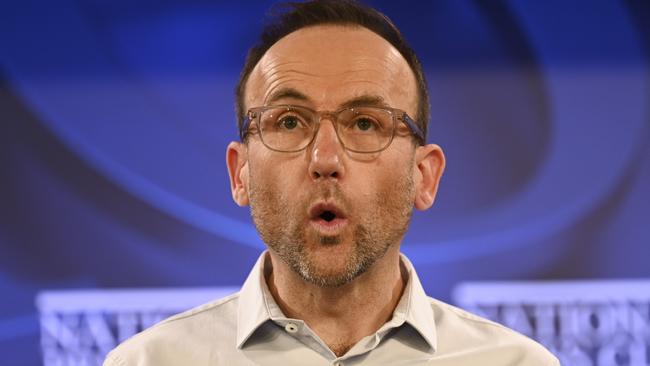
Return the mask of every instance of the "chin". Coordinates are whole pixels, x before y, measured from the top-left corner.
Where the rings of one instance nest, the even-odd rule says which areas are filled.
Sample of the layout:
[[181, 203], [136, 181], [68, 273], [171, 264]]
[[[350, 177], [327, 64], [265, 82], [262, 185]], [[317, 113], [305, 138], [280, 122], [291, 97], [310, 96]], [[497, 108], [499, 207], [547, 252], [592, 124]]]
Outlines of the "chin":
[[356, 258], [352, 259], [353, 254], [349, 253], [341, 254], [331, 253], [331, 255], [320, 255], [305, 262], [301, 263], [298, 270], [301, 277], [311, 283], [321, 287], [338, 287], [347, 284], [353, 280], [366, 270], [362, 263], [357, 263]]
[[348, 284], [358, 276], [358, 274], [345, 272], [333, 273], [334, 272], [324, 273], [320, 273], [312, 271], [306, 273], [301, 273], [301, 275], [305, 281], [306, 281], [320, 287], [331, 288], [339, 287]]

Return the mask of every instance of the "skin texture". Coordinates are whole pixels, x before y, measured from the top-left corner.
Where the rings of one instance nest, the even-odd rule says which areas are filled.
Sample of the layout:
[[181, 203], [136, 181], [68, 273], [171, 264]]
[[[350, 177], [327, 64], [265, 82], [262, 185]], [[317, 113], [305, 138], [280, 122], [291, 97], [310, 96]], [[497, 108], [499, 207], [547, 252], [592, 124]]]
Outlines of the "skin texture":
[[[272, 152], [263, 145], [253, 126], [247, 143], [231, 142], [226, 155], [234, 201], [241, 206], [250, 205], [254, 222], [269, 250], [267, 284], [286, 316], [303, 319], [336, 355], [341, 355], [362, 338], [373, 333], [389, 320], [402, 292], [407, 279], [399, 263], [399, 245], [407, 228], [413, 207], [423, 210], [432, 206], [445, 162], [442, 150], [436, 145], [416, 146], [406, 127], [401, 125], [391, 145], [381, 153], [367, 154], [351, 153], [341, 146], [331, 120], [324, 119], [314, 140], [305, 150], [293, 153]], [[318, 110], [334, 111], [354, 99], [361, 98], [404, 110], [413, 117], [417, 109], [416, 81], [408, 64], [394, 47], [373, 32], [357, 26], [321, 25], [301, 29], [286, 36], [270, 48], [253, 70], [246, 86], [246, 108], [268, 105], [287, 104], [303, 105]], [[319, 204], [334, 205], [344, 216], [341, 226], [332, 231], [325, 231], [313, 222], [310, 209]]]

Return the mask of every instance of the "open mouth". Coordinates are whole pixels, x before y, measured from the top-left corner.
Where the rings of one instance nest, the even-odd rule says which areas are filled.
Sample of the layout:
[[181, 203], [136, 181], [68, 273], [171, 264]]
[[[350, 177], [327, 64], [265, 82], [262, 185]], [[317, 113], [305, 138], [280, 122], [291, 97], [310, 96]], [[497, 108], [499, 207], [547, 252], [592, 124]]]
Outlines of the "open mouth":
[[346, 217], [343, 210], [333, 203], [320, 203], [315, 205], [310, 209], [309, 214], [312, 223], [320, 230], [325, 229], [328, 231], [342, 228], [347, 223]]
[[334, 220], [337, 216], [334, 212], [327, 210], [326, 210], [317, 217], [319, 217], [327, 222], [330, 222]]

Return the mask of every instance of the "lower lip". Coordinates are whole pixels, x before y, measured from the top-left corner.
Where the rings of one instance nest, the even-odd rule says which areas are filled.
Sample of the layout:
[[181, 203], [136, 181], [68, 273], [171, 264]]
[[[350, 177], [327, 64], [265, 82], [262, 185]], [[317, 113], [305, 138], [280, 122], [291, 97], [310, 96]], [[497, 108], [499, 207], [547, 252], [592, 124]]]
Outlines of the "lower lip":
[[310, 221], [311, 225], [318, 231], [326, 234], [333, 235], [339, 233], [347, 224], [349, 220], [342, 218], [336, 218], [330, 221], [328, 221], [318, 218], [319, 219], [314, 219]]

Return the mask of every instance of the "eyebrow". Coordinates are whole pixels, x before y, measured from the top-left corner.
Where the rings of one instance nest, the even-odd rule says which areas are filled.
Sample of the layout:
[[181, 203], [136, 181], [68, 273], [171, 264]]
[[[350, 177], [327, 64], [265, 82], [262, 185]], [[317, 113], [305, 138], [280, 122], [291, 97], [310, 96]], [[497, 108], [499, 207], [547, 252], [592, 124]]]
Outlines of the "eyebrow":
[[[368, 94], [355, 97], [343, 103], [338, 107], [343, 108], [352, 108], [362, 106], [367, 106], [390, 107], [382, 96]], [[294, 88], [287, 87], [278, 90], [272, 93], [267, 102], [267, 106], [282, 99], [295, 99], [301, 101], [310, 102], [311, 100], [308, 96]]]
[[278, 100], [290, 98], [291, 99], [295, 99], [308, 102], [310, 99], [308, 96], [294, 88], [281, 88], [271, 94], [266, 104], [270, 105]]
[[380, 96], [376, 95], [362, 95], [357, 97], [356, 97], [349, 100], [340, 105], [340, 108], [352, 108], [362, 106], [370, 106], [385, 107], [389, 107], [384, 98]]

